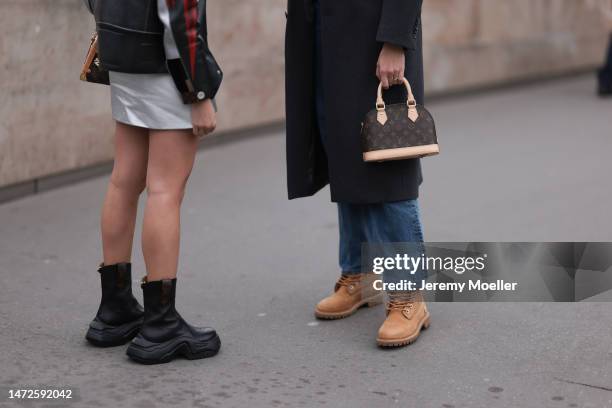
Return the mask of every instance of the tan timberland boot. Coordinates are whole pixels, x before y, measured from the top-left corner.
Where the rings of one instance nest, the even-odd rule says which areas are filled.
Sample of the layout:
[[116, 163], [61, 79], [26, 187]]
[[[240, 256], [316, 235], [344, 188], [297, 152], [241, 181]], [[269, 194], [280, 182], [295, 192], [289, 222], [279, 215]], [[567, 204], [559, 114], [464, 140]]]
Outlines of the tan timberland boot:
[[422, 329], [427, 329], [430, 324], [430, 315], [428, 311], [421, 292], [419, 291], [412, 291], [401, 297], [392, 297], [386, 306], [387, 312], [387, 318], [380, 328], [378, 333], [377, 342], [380, 347], [398, 347], [407, 345], [415, 341], [419, 336]]
[[383, 297], [383, 293], [374, 289], [372, 285], [375, 280], [380, 279], [379, 275], [370, 273], [366, 274], [342, 275], [335, 285], [334, 292], [331, 296], [325, 298], [316, 305], [315, 312], [316, 317], [322, 319], [339, 319], [347, 317], [356, 312], [360, 307], [365, 306], [371, 307], [382, 303]]

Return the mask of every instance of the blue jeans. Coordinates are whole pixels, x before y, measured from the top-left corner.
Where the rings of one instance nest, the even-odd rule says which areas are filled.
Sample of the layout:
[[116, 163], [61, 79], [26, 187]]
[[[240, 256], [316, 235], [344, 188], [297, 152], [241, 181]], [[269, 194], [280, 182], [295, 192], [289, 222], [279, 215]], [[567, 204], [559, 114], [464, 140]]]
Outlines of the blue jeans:
[[[361, 273], [362, 269], [362, 243], [376, 244], [414, 242], [423, 242], [423, 235], [417, 199], [397, 202], [374, 204], [356, 204], [338, 203], [339, 237], [339, 262], [342, 272], [346, 274]], [[419, 281], [424, 277], [420, 275], [415, 278]], [[388, 256], [394, 256], [391, 252]], [[412, 254], [418, 256], [421, 254]]]
[[[338, 203], [339, 237], [339, 262], [342, 273], [347, 274], [356, 274], [362, 272], [362, 243], [372, 243], [423, 242], [423, 236], [417, 199], [397, 202], [369, 204]], [[324, 92], [322, 77], [322, 42], [319, 0], [314, 0], [315, 42], [315, 103], [318, 125], [323, 145], [325, 147], [327, 137], [325, 133]], [[420, 271], [411, 279], [418, 280], [425, 277], [425, 271]]]

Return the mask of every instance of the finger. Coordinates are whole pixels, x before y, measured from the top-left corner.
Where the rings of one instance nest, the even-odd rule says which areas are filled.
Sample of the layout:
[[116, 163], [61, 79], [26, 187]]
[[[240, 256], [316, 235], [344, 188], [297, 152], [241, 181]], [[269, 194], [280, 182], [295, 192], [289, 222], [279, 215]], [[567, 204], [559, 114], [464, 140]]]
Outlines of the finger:
[[388, 79], [390, 87], [391, 86], [396, 85], [398, 82], [398, 78], [397, 74], [395, 70], [391, 70], [388, 74]]
[[395, 84], [399, 84], [401, 81], [401, 74], [399, 70], [395, 70], [394, 73], [394, 82]]
[[377, 64], [376, 69], [376, 75], [380, 82], [381, 78], [380, 65]]
[[199, 136], [198, 131], [198, 129], [195, 125], [192, 130], [192, 131], [194, 135], [195, 136]]
[[399, 79], [399, 71], [395, 69], [394, 69], [390, 75], [390, 82], [394, 85], [398, 84]]
[[390, 75], [384, 73], [380, 75], [383, 77], [381, 79], [382, 85], [384, 89], [388, 89], [390, 86]]

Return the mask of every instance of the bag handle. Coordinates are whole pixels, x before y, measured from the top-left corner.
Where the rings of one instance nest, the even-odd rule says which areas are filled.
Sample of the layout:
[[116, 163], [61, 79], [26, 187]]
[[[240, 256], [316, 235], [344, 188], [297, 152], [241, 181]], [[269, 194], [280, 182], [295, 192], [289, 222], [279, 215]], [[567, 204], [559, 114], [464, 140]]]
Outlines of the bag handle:
[[91, 71], [91, 66], [96, 59], [98, 51], [98, 35], [95, 31], [92, 35], [89, 48], [81, 71], [80, 78], [81, 81], [87, 81], [87, 76]]
[[[406, 88], [407, 92], [407, 97], [408, 117], [412, 122], [416, 122], [419, 116], [417, 108], [417, 104], [411, 86], [409, 82], [406, 78], [403, 78], [403, 83]], [[383, 96], [382, 81], [378, 86], [376, 103], [377, 117], [378, 122], [383, 125], [387, 122], [386, 105], [384, 101]]]

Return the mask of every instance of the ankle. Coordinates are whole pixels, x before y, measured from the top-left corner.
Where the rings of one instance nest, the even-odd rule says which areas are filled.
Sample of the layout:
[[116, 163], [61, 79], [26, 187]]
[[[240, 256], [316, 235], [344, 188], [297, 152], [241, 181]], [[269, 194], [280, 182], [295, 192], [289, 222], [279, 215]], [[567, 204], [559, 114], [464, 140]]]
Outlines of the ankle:
[[165, 272], [161, 273], [156, 273], [148, 272], [148, 274], [144, 277], [143, 278], [143, 283], [149, 283], [158, 281], [173, 280], [177, 277], [176, 273], [172, 274], [172, 273]]
[[418, 295], [420, 291], [416, 290], [412, 290], [414, 291], [388, 291], [387, 294], [389, 301], [413, 301]]
[[125, 260], [125, 257], [105, 257], [103, 262], [99, 266], [99, 271], [106, 270], [112, 270], [123, 267], [131, 267], [131, 259]]

